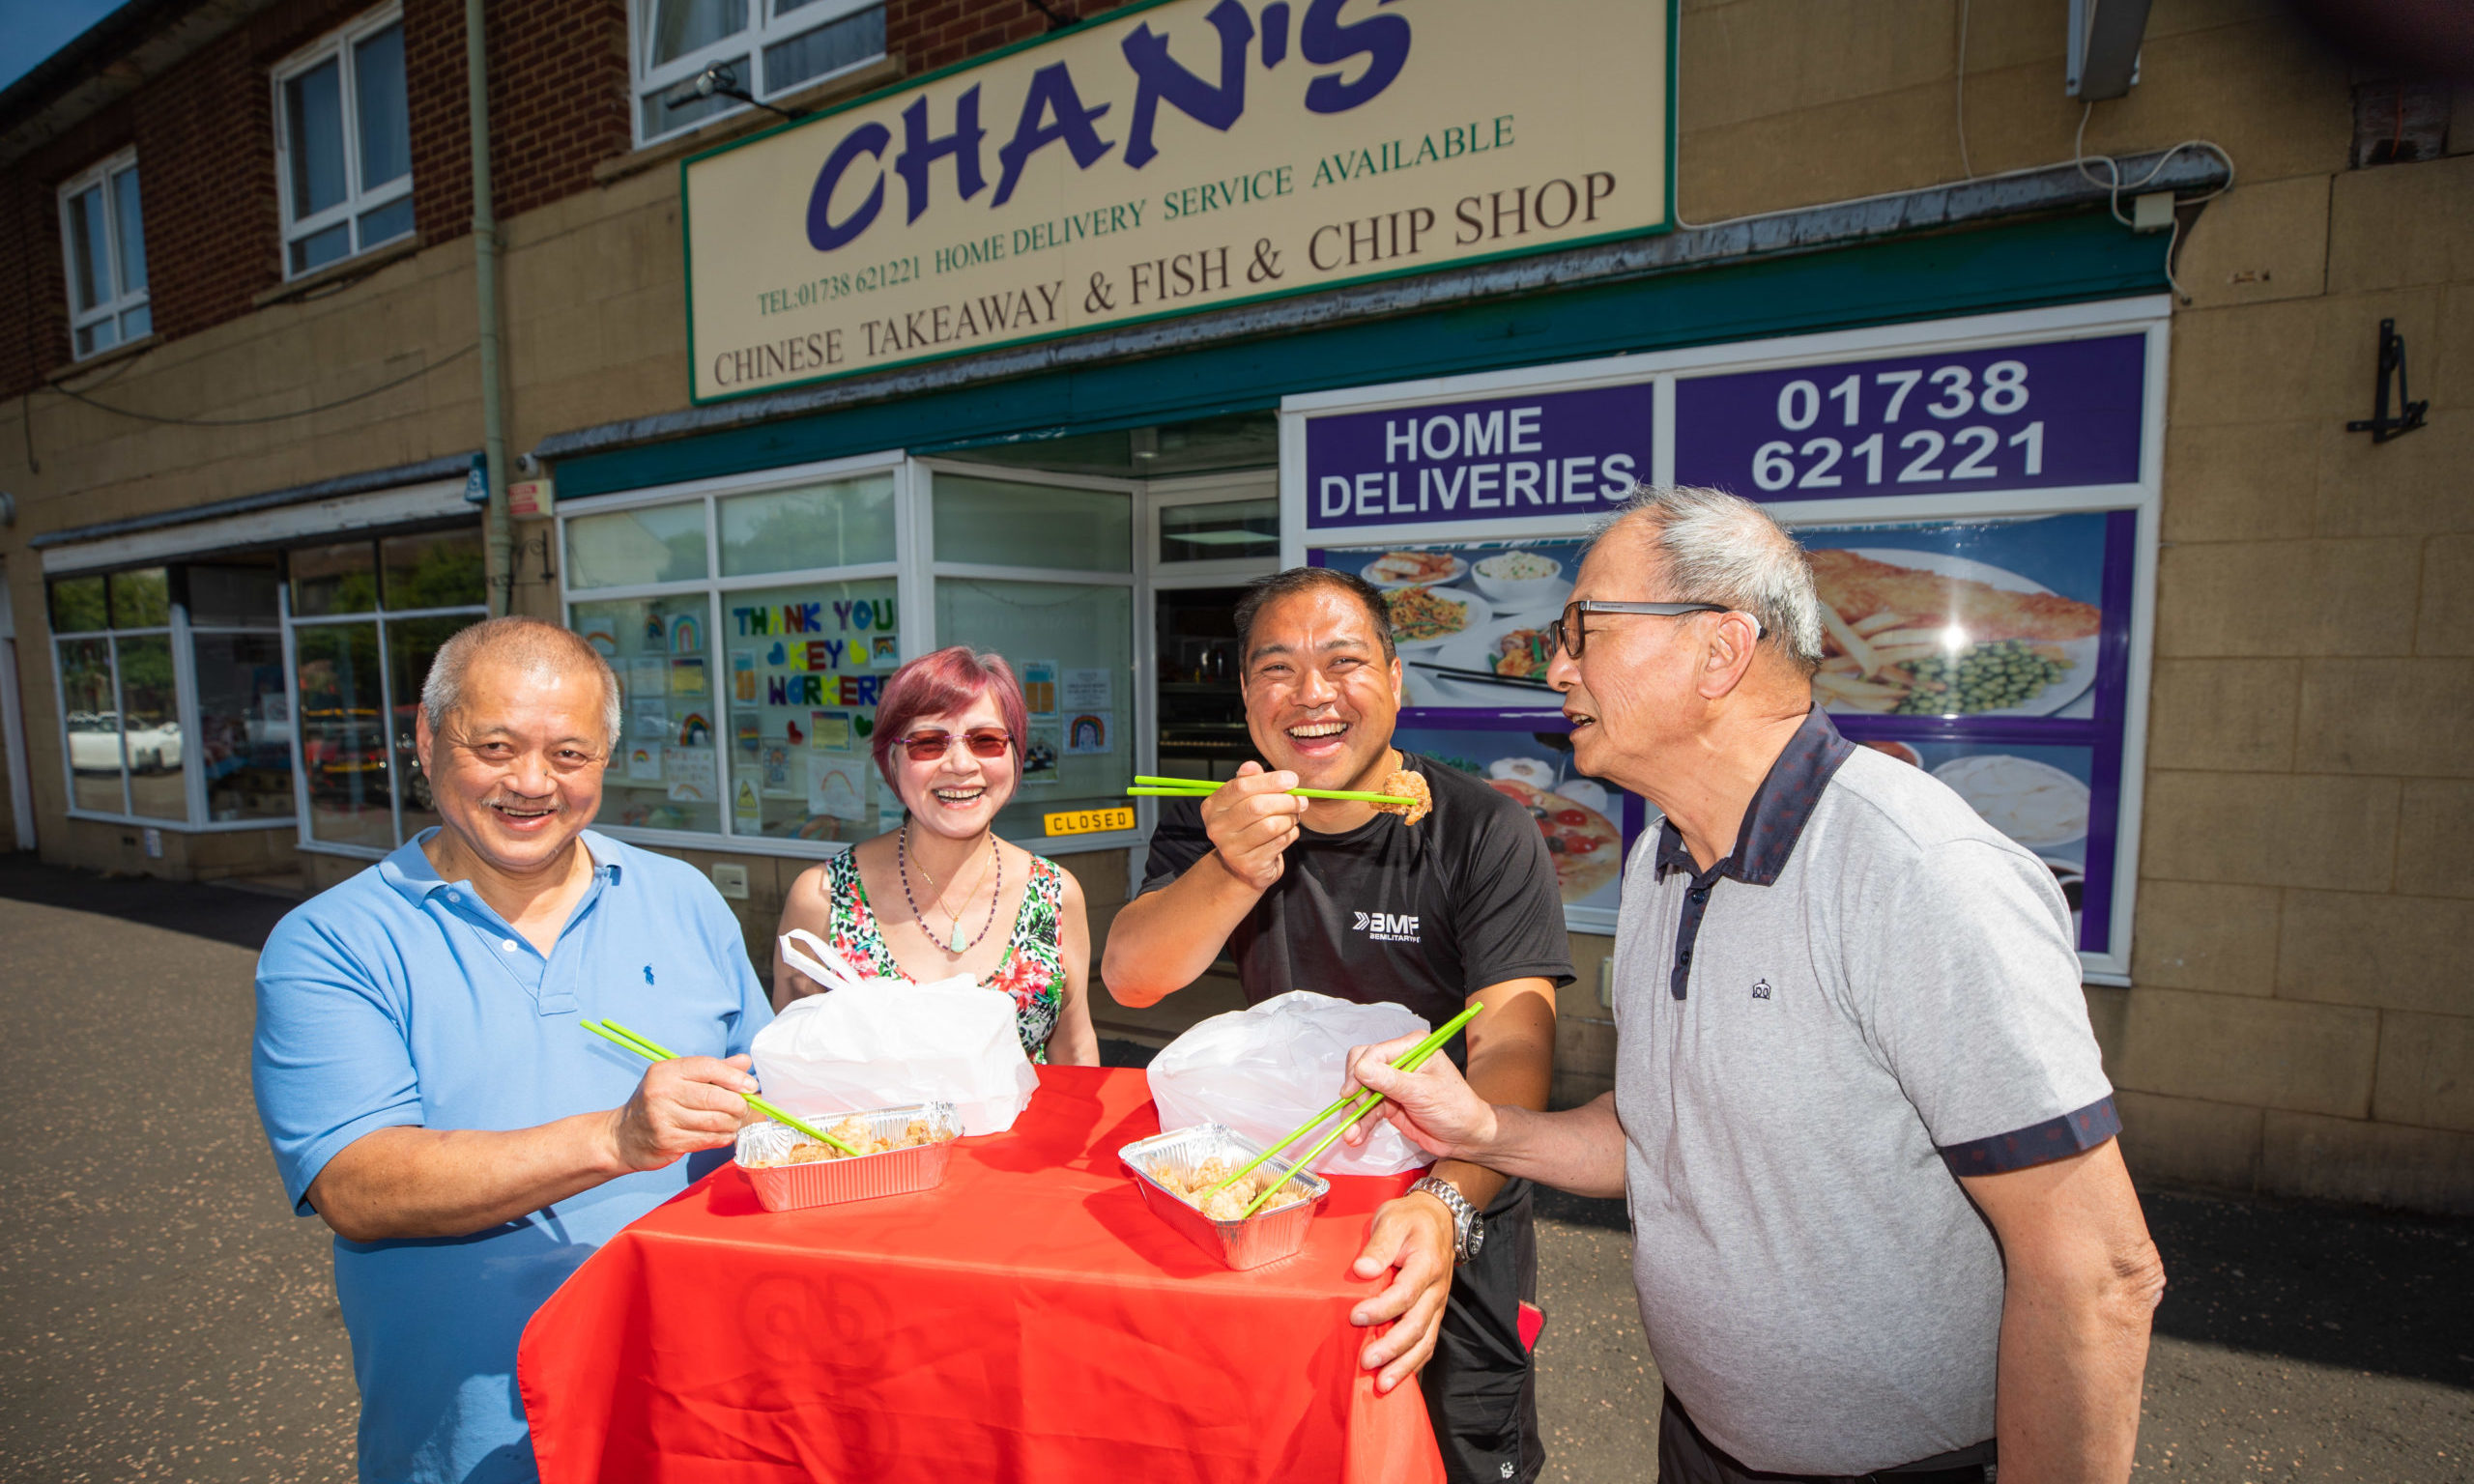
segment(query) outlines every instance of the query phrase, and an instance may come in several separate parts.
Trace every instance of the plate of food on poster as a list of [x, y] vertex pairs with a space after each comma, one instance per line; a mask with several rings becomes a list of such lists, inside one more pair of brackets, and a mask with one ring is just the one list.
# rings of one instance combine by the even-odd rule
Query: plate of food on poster
[[1469, 572], [1469, 561], [1450, 551], [1424, 549], [1389, 550], [1359, 568], [1360, 575], [1375, 586], [1388, 590], [1411, 586], [1444, 585], [1454, 582]]
[[1424, 662], [1412, 657], [1407, 666], [1413, 699], [1417, 703], [1454, 706], [1553, 706], [1561, 703], [1545, 680], [1553, 650], [1548, 629], [1560, 614], [1559, 608], [1543, 607], [1489, 619], [1444, 642]]
[[1490, 610], [1475, 593], [1449, 587], [1416, 585], [1396, 588], [1387, 593], [1386, 598], [1396, 648], [1406, 650], [1429, 649], [1447, 642], [1486, 619]]
[[1828, 710], [1920, 716], [2047, 716], [2084, 696], [2096, 679], [2102, 615], [2099, 609], [2000, 567], [1945, 553], [1903, 549], [1822, 548], [1810, 553], [1825, 630], [1825, 658], [1814, 679], [1815, 693]]
[[1525, 808], [1543, 836], [1556, 872], [1561, 899], [1568, 904], [1580, 903], [1613, 883], [1621, 868], [1624, 852], [1620, 827], [1611, 816], [1616, 807], [1604, 786], [1590, 779], [1555, 779], [1555, 770], [1538, 758], [1510, 757], [1497, 759], [1488, 767], [1488, 785]]

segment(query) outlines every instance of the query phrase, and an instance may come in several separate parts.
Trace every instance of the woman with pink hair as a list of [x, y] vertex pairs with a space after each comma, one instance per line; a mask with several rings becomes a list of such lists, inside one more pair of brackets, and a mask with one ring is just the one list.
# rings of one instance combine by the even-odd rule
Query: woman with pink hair
[[[1099, 1053], [1086, 1004], [1089, 941], [1082, 892], [1069, 872], [995, 837], [992, 824], [1019, 785], [1026, 711], [1019, 681], [1003, 657], [957, 645], [910, 660], [894, 672], [881, 693], [873, 734], [874, 761], [907, 812], [902, 825], [801, 873], [789, 892], [775, 939], [798, 928], [813, 932], [866, 975], [925, 983], [962, 975], [1012, 996], [1023, 1049], [1035, 1061], [1097, 1066]], [[776, 1008], [823, 988], [786, 964], [776, 948], [773, 997]]]

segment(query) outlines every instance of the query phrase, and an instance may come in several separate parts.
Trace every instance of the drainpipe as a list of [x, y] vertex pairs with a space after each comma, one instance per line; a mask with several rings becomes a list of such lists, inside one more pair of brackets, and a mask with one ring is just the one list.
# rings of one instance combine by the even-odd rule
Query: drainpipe
[[489, 614], [495, 616], [510, 612], [512, 587], [511, 540], [507, 500], [504, 421], [502, 393], [498, 260], [499, 243], [492, 201], [483, 0], [465, 0], [470, 124], [480, 374], [488, 492], [485, 521]]

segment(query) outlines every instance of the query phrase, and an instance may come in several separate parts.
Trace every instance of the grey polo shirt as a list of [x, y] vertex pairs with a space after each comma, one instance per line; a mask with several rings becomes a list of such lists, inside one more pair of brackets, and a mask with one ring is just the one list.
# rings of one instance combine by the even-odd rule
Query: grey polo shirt
[[1731, 857], [1698, 872], [1674, 827], [1661, 821], [1638, 842], [1625, 880], [1616, 956], [1617, 1108], [1625, 1132], [1636, 1283], [1653, 1356], [1672, 1391], [1710, 1440], [1753, 1470], [1856, 1475], [1968, 1446], [1993, 1436], [2002, 1270], [1997, 1243], [1955, 1176], [2018, 1169], [2094, 1147], [2119, 1129], [2082, 993], [2067, 907], [2049, 870], [1925, 772], [1874, 750], [1851, 747], [1816, 707], [1755, 794]]

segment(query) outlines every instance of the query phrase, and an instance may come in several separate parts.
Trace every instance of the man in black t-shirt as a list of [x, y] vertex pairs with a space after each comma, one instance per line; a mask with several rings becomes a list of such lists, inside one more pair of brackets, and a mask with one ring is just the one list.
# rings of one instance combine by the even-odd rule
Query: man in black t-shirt
[[[1398, 1002], [1437, 1025], [1479, 999], [1486, 1008], [1451, 1050], [1470, 1081], [1493, 1100], [1543, 1109], [1551, 1078], [1555, 990], [1572, 979], [1557, 877], [1527, 811], [1481, 781], [1392, 746], [1402, 683], [1382, 594], [1359, 578], [1330, 569], [1297, 568], [1255, 583], [1237, 608], [1243, 689], [1252, 741], [1275, 772], [1251, 762], [1202, 801], [1165, 800], [1141, 893], [1110, 926], [1102, 974], [1119, 1003], [1145, 1006], [1193, 982], [1228, 947], [1251, 1003], [1300, 987], [1364, 1003]], [[1351, 1313], [1360, 1327], [1397, 1321], [1360, 1354], [1384, 1391], [1418, 1372], [1449, 1474], [1469, 1484], [1534, 1480], [1544, 1459], [1519, 1307], [1536, 1297], [1530, 1186], [1470, 1163], [1442, 1161], [1407, 1194], [1377, 1210], [1355, 1274], [1393, 1280]], [[1289, 787], [1373, 791], [1401, 767], [1424, 774], [1433, 796], [1432, 814], [1415, 826], [1362, 803], [1296, 798]]]

